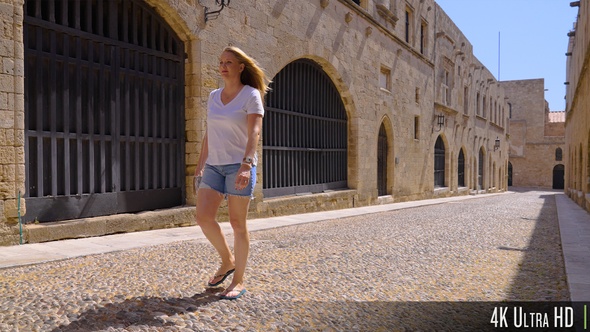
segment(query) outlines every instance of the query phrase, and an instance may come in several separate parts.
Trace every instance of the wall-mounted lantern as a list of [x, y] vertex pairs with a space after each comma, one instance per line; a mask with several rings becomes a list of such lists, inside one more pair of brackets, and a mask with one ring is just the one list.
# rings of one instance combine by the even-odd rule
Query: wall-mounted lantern
[[495, 151], [500, 148], [500, 140], [498, 136], [495, 140], [494, 147], [493, 146], [494, 150]]
[[209, 7], [205, 7], [205, 22], [206, 22], [211, 19], [216, 19], [219, 15], [222, 10], [230, 4], [230, 0], [215, 0], [216, 5], [220, 6], [219, 10], [213, 11], [209, 11]]
[[437, 120], [437, 123], [436, 123], [439, 127], [440, 128], [436, 131], [440, 131], [445, 124], [445, 116], [441, 114], [440, 114], [436, 116]]

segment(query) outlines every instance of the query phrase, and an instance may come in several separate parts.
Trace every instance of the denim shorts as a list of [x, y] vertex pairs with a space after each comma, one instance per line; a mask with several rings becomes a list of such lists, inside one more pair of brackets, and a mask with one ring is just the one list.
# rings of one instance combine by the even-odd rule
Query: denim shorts
[[252, 167], [250, 171], [251, 173], [251, 177], [247, 186], [242, 190], [237, 190], [235, 187], [235, 180], [241, 166], [240, 162], [235, 164], [219, 165], [212, 165], [206, 164], [199, 188], [205, 188], [212, 189], [226, 196], [229, 195], [251, 197], [253, 198], [253, 193], [256, 182], [256, 167]]

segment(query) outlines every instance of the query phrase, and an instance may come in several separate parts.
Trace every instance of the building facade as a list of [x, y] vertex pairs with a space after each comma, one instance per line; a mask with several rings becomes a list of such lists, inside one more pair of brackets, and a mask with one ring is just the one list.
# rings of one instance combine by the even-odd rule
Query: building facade
[[568, 33], [569, 43], [567, 52], [566, 101], [566, 153], [565, 157], [566, 179], [565, 193], [581, 206], [590, 211], [590, 169], [590, 118], [589, 114], [590, 108], [590, 79], [589, 75], [590, 51], [590, 5], [587, 0], [572, 2], [571, 6], [578, 6], [578, 14], [572, 30]]
[[550, 112], [548, 104], [544, 97], [544, 79], [531, 79], [529, 80], [501, 81], [500, 84], [506, 92], [509, 112], [509, 176], [508, 185], [522, 187], [535, 187], [559, 189], [564, 189], [564, 179], [565, 121], [565, 112]]
[[[230, 7], [218, 7], [215, 1], [129, 0], [108, 1], [12, 0], [2, 6], [2, 29], [0, 73], [0, 244], [17, 244], [20, 231], [28, 242], [193, 224], [195, 196], [190, 188], [206, 125], [206, 104], [209, 93], [223, 84], [217, 71], [218, 56], [226, 45], [238, 46], [256, 59], [272, 79], [271, 91], [267, 96], [257, 184], [249, 215], [254, 218], [474, 193], [506, 190], [508, 174], [508, 106], [504, 89], [474, 55], [471, 43], [433, 0], [331, 0], [231, 2]], [[24, 230], [17, 225], [20, 214]]]

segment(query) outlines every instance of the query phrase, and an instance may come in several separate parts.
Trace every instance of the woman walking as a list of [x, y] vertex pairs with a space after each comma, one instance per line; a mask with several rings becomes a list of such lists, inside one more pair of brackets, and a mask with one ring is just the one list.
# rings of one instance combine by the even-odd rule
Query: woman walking
[[[263, 99], [268, 88], [266, 76], [255, 60], [238, 48], [230, 46], [224, 49], [219, 59], [219, 70], [225, 86], [210, 92], [207, 107], [207, 129], [201, 148], [201, 152], [195, 175], [201, 179], [198, 189], [196, 208], [196, 222], [221, 257], [221, 266], [207, 284], [213, 287], [221, 284], [233, 273], [231, 284], [221, 293], [221, 299], [237, 299], [246, 292], [243, 280], [249, 253], [250, 242], [246, 222], [248, 210], [256, 181], [256, 166], [258, 160], [256, 150], [259, 140], [264, 112]], [[234, 234], [234, 254], [230, 249], [219, 225], [215, 219], [219, 206], [224, 198], [227, 199], [230, 223]]]

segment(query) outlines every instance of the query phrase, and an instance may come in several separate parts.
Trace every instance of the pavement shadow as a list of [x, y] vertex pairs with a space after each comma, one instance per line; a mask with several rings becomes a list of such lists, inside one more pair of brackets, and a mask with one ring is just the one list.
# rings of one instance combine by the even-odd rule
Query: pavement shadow
[[199, 307], [205, 306], [220, 299], [217, 293], [223, 290], [222, 288], [208, 288], [208, 289], [191, 297], [175, 298], [145, 297], [138, 297], [118, 303], [113, 303], [81, 313], [77, 319], [69, 324], [56, 327], [52, 332], [79, 332], [86, 331], [107, 330], [111, 327], [127, 327], [135, 325], [144, 325], [152, 327], [160, 327], [173, 326], [174, 324], [158, 317], [165, 315], [169, 317], [179, 313], [179, 315], [197, 311]]
[[509, 293], [509, 300], [514, 301], [570, 301], [570, 296], [567, 286], [567, 279], [563, 257], [558, 218], [557, 214], [556, 195], [560, 194], [559, 190], [554, 193], [541, 192], [539, 198], [543, 200], [542, 206], [537, 216], [530, 218], [520, 218], [525, 222], [534, 223], [534, 229], [527, 247], [523, 248], [515, 248], [499, 247], [500, 250], [512, 250], [525, 253], [518, 272], [512, 283]]

